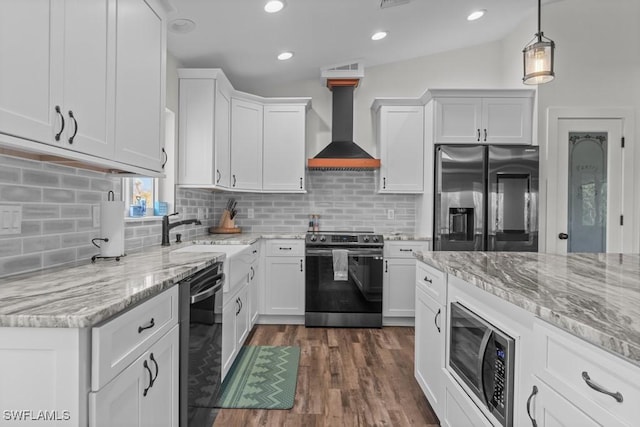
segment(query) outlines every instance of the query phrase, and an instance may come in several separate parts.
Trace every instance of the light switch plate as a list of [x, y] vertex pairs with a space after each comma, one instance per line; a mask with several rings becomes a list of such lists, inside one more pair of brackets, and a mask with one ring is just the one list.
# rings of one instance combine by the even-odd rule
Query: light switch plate
[[22, 206], [18, 205], [0, 205], [0, 235], [8, 235], [19, 234], [21, 233], [22, 211]]

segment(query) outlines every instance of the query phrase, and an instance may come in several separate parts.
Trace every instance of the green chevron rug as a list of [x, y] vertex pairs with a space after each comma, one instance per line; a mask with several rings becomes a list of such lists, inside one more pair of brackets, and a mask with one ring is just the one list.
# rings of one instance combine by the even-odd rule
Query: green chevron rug
[[297, 375], [300, 356], [300, 348], [291, 346], [243, 346], [223, 383], [221, 392], [218, 402], [218, 407], [225, 408], [280, 409], [288, 409], [293, 408], [297, 379]]

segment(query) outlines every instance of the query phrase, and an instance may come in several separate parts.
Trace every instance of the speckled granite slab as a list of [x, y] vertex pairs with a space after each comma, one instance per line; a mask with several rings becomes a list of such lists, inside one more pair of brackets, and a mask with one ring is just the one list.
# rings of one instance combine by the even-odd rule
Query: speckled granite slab
[[540, 318], [592, 343], [622, 356], [640, 365], [640, 254], [576, 254], [560, 255], [537, 253], [486, 252], [418, 252], [415, 256], [420, 260], [446, 272], [533, 313]]
[[98, 260], [94, 265], [88, 260], [82, 265], [70, 267], [44, 270], [38, 273], [32, 273], [0, 279], [0, 327], [60, 327], [79, 328], [90, 327], [121, 312], [131, 306], [159, 293], [204, 267], [224, 258], [224, 253], [171, 253], [180, 246], [175, 245], [167, 248], [157, 247], [124, 257], [118, 262], [111, 260]]

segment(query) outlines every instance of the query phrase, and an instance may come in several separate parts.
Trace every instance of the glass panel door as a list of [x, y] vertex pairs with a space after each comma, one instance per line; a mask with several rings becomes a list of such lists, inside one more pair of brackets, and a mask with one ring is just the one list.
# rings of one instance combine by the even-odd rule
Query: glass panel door
[[568, 252], [606, 252], [607, 206], [607, 133], [603, 132], [586, 133], [582, 132], [570, 132], [569, 136], [568, 199]]

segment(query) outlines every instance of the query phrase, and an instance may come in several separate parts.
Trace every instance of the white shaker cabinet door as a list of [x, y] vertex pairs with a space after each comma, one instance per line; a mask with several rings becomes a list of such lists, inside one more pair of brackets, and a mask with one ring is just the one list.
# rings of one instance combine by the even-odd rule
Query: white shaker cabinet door
[[298, 315], [303, 315], [305, 307], [305, 297], [304, 286], [305, 288], [304, 261], [302, 257], [289, 257], [284, 256], [280, 257], [266, 257], [265, 292], [265, 310], [266, 314]]
[[116, 15], [116, 79], [115, 90], [116, 96], [115, 139], [116, 143], [115, 160], [125, 163], [157, 171], [161, 170], [162, 159], [161, 146], [163, 140], [165, 91], [166, 31], [163, 18], [143, 0], [118, 0]]
[[481, 142], [482, 102], [482, 98], [475, 98], [454, 97], [450, 98], [440, 98], [435, 100], [435, 121], [434, 125], [435, 131], [435, 143], [448, 144], [460, 143], [475, 144]]
[[304, 179], [305, 171], [305, 125], [306, 113], [304, 105], [264, 105], [263, 184], [263, 189], [267, 191], [282, 191], [303, 192], [305, 187]]
[[532, 144], [532, 98], [482, 98], [482, 135], [481, 142], [489, 144]]
[[393, 106], [384, 106], [380, 108], [378, 129], [381, 154], [380, 185], [380, 192], [397, 193], [423, 193], [424, 182], [424, 108], [420, 106], [397, 107]]
[[59, 65], [62, 60], [61, 48], [50, 42], [50, 35], [55, 31], [62, 32], [61, 23], [52, 19], [53, 12], [61, 10], [59, 3], [52, 0], [3, 0], [0, 4], [0, 53], [3, 57], [0, 61], [0, 132], [11, 135], [42, 142], [53, 141], [54, 133], [61, 131], [63, 113], [58, 114], [51, 106], [50, 101], [52, 97], [59, 98], [61, 71]]
[[416, 262], [415, 258], [407, 259], [392, 259], [384, 259], [383, 294], [383, 317], [414, 317], [415, 307], [415, 292]]
[[263, 105], [254, 102], [232, 98], [231, 103], [231, 182], [230, 189], [243, 190], [262, 190], [262, 176], [263, 118]]
[[572, 427], [576, 426], [585, 427], [591, 427], [602, 426], [563, 397], [541, 381], [535, 381], [536, 388], [526, 403], [526, 409], [538, 427]]

